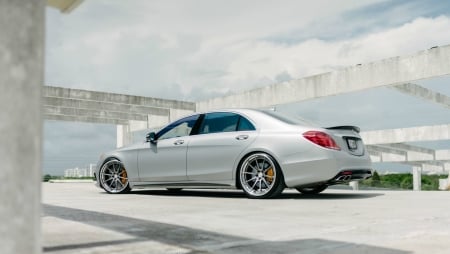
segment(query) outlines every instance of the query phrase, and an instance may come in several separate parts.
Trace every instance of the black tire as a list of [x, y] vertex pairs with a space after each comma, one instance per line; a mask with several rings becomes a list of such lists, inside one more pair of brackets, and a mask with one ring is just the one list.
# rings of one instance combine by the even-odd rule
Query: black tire
[[316, 185], [318, 186], [308, 187], [300, 187], [296, 188], [300, 193], [310, 195], [318, 194], [327, 189], [328, 185]]
[[98, 180], [101, 187], [107, 192], [111, 194], [120, 194], [127, 193], [131, 190], [126, 170], [121, 161], [116, 159], [112, 159], [105, 162], [102, 166], [99, 172]]
[[181, 191], [183, 189], [181, 188], [167, 188], [167, 192], [168, 191], [172, 193], [176, 193]]
[[271, 156], [265, 153], [255, 153], [246, 157], [240, 164], [238, 177], [240, 186], [248, 198], [256, 199], [275, 198], [281, 194], [285, 187], [284, 178], [281, 169], [275, 159]]

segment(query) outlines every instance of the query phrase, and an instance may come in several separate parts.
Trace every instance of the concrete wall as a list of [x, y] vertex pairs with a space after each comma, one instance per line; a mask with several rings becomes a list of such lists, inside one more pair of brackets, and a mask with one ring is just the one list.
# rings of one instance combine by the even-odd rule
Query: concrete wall
[[40, 219], [41, 215], [40, 202], [41, 170], [42, 121], [41, 112], [41, 92], [43, 80], [44, 54], [45, 1], [39, 0], [27, 1], [7, 0], [0, 0], [0, 89], [0, 145], [2, 181], [0, 185], [0, 233], [1, 239], [0, 254], [24, 254], [41, 253]]

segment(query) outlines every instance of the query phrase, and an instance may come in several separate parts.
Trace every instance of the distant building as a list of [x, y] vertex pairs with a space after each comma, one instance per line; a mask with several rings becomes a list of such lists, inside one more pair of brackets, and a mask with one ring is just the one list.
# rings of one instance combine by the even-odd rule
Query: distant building
[[70, 169], [66, 169], [64, 172], [64, 177], [72, 177], [76, 178], [87, 177], [93, 177], [94, 175], [95, 168], [96, 164], [89, 164], [89, 166], [85, 168], [78, 168], [78, 167]]

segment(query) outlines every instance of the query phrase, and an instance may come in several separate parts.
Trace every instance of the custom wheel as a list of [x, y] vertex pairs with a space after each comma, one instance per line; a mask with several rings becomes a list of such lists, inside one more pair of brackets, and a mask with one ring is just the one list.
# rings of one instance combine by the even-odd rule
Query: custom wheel
[[328, 186], [326, 185], [316, 185], [318, 186], [309, 187], [299, 188], [301, 187], [297, 188], [296, 189], [303, 194], [318, 194], [326, 189], [327, 189]]
[[106, 162], [101, 168], [99, 173], [99, 177], [100, 183], [103, 189], [109, 193], [117, 194], [126, 192], [130, 191], [129, 183], [127, 173], [125, 168], [121, 162], [115, 159]]
[[272, 198], [277, 196], [284, 190], [284, 182], [282, 173], [277, 163], [270, 155], [263, 153], [257, 153], [249, 156], [242, 162], [239, 171], [239, 180], [242, 188], [249, 198]]

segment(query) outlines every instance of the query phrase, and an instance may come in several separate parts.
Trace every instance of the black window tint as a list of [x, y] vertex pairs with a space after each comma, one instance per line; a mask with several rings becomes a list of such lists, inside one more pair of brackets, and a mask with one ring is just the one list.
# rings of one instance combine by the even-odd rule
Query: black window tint
[[166, 139], [176, 137], [186, 136], [190, 135], [191, 131], [195, 124], [197, 119], [199, 118], [199, 115], [194, 115], [179, 120], [170, 124], [160, 131], [157, 135], [157, 139]]
[[206, 114], [201, 127], [200, 128], [199, 134], [215, 133], [222, 132], [229, 132], [236, 131], [238, 122], [240, 116], [233, 113], [208, 113], [210, 114]]
[[251, 122], [244, 117], [241, 116], [239, 122], [237, 131], [244, 131], [255, 130], [255, 128]]

